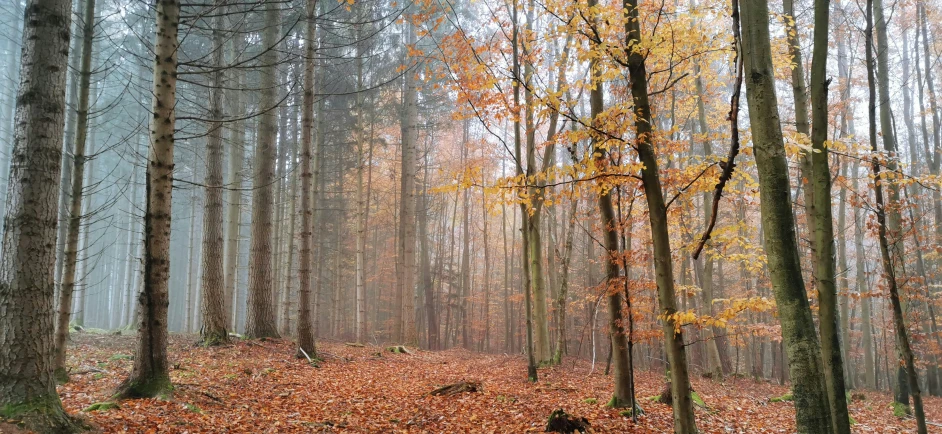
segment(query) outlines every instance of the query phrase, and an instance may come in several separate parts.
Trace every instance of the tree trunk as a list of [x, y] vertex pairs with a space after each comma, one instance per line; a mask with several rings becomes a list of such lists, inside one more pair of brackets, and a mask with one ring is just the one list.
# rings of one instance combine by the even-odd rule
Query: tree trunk
[[[231, 330], [237, 330], [237, 294], [241, 217], [243, 178], [245, 130], [245, 122], [241, 120], [233, 120], [230, 129], [230, 142], [227, 199], [224, 256], [224, 281], [225, 288], [224, 299], [225, 303], [224, 310]], [[242, 103], [241, 88], [243, 84], [243, 69], [235, 68], [230, 73], [234, 89], [228, 92], [229, 106], [237, 117], [243, 116], [244, 108]], [[244, 42], [242, 34], [237, 31], [232, 34], [229, 46], [230, 53], [229, 63], [235, 63], [243, 49]]]
[[69, 378], [66, 368], [66, 349], [69, 332], [69, 323], [72, 310], [73, 293], [76, 283], [76, 270], [78, 259], [79, 236], [81, 231], [83, 194], [84, 186], [85, 148], [88, 135], [89, 101], [90, 80], [92, 71], [91, 67], [94, 33], [96, 0], [84, 0], [84, 6], [82, 47], [78, 89], [79, 87], [78, 105], [76, 109], [76, 123], [75, 142], [72, 148], [73, 163], [66, 244], [64, 253], [65, 259], [61, 287], [59, 293], [54, 344], [55, 350], [54, 366], [56, 379], [60, 382], [67, 382]]
[[[529, 233], [527, 216], [528, 211], [525, 203], [521, 203], [522, 245], [522, 265], [523, 289], [525, 296], [525, 310], [527, 369], [527, 376], [529, 381], [534, 383], [538, 381], [538, 374], [533, 341], [533, 315], [530, 272], [529, 259]], [[520, 72], [520, 32], [518, 20], [518, 0], [513, 0], [512, 21], [513, 73], [518, 79], [513, 82], [513, 94], [514, 110], [517, 115], [514, 119], [514, 148], [516, 163], [516, 174], [519, 177], [525, 174], [521, 163], [523, 156], [521, 147], [522, 133], [519, 113], [520, 109], [520, 86], [519, 82]]]
[[203, 216], [203, 236], [201, 308], [203, 324], [200, 330], [202, 344], [208, 346], [228, 343], [228, 324], [225, 306], [225, 297], [223, 259], [223, 171], [224, 159], [222, 137], [223, 129], [222, 119], [224, 118], [222, 102], [224, 33], [224, 18], [222, 12], [225, 0], [216, 0], [216, 8], [220, 10], [214, 18], [212, 62], [217, 69], [211, 73], [212, 86], [210, 90], [210, 119], [206, 147], [205, 208]]
[[306, 17], [304, 38], [303, 89], [302, 110], [300, 175], [301, 191], [301, 225], [299, 258], [298, 344], [300, 357], [306, 354], [311, 357], [316, 357], [315, 339], [311, 322], [312, 262], [313, 197], [312, 190], [314, 181], [312, 169], [314, 114], [315, 70], [314, 62], [316, 51], [316, 12], [317, 0], [306, 0]]
[[[904, 391], [904, 384], [908, 381], [909, 391], [911, 395], [919, 434], [926, 433], [927, 429], [913, 353], [910, 344], [900, 299], [894, 263], [902, 264], [903, 256], [900, 235], [900, 216], [895, 204], [899, 203], [899, 193], [898, 186], [891, 183], [889, 197], [890, 209], [888, 213], [883, 194], [883, 186], [885, 182], [880, 180], [880, 165], [877, 159], [876, 108], [875, 82], [873, 67], [873, 19], [876, 18], [877, 56], [877, 75], [880, 86], [879, 96], [880, 104], [881, 131], [885, 150], [890, 156], [887, 165], [888, 171], [895, 171], [897, 167], [896, 159], [898, 155], [890, 111], [887, 32], [882, 0], [868, 0], [866, 41], [868, 74], [868, 81], [870, 96], [868, 109], [871, 149], [873, 153], [872, 170], [876, 181], [874, 187], [879, 240], [884, 273], [889, 289], [895, 328], [898, 353], [906, 368], [900, 365], [899, 370], [898, 392]], [[904, 401], [897, 400], [908, 405], [908, 398]], [[903, 398], [902, 393], [898, 393], [898, 398]]]
[[[674, 433], [679, 434], [697, 432], [691, 393], [683, 334], [668, 317], [676, 313], [676, 305], [667, 211], [658, 171], [658, 164], [653, 145], [653, 120], [649, 102], [645, 56], [637, 46], [642, 41], [637, 0], [624, 0], [623, 5], [627, 18], [625, 29], [628, 50], [626, 54], [632, 99], [634, 103], [636, 139], [635, 146], [642, 164], [641, 177], [647, 203], [654, 253], [653, 257], [658, 293], [659, 312], [665, 317], [662, 326], [670, 369], [674, 423]], [[610, 254], [617, 250], [614, 221], [604, 222], [606, 211], [602, 205], [603, 222], [607, 231], [613, 232], [606, 235], [606, 244]], [[610, 257], [608, 275], [610, 281], [617, 278], [618, 267]], [[623, 352], [624, 335], [613, 341], [619, 353]]]
[[841, 348], [836, 279], [836, 271], [829, 159], [829, 151], [826, 146], [828, 123], [828, 111], [827, 93], [830, 80], [827, 76], [828, 35], [830, 3], [826, 0], [815, 0], [814, 28], [811, 77], [812, 132], [811, 137], [813, 151], [810, 156], [812, 172], [811, 177], [813, 202], [811, 219], [816, 223], [812, 224], [814, 243], [814, 278], [819, 300], [819, 316], [822, 358], [834, 434], [850, 434], [850, 428]]
[[[418, 140], [418, 97], [415, 80], [415, 71], [409, 67], [404, 74], [403, 103], [401, 125], [402, 148], [400, 189], [401, 193], [399, 224], [399, 249], [401, 261], [401, 278], [398, 282], [399, 288], [401, 316], [401, 333], [398, 339], [405, 345], [417, 346], [418, 340], [415, 319], [415, 282], [416, 210], [415, 191], [416, 169], [416, 144]], [[415, 29], [411, 22], [407, 22], [407, 44], [415, 44]]]
[[167, 354], [167, 310], [169, 303], [169, 283], [172, 176], [174, 161], [175, 98], [178, 45], [177, 32], [181, 5], [175, 0], [159, 0], [156, 7], [156, 27], [155, 54], [150, 148], [146, 185], [143, 288], [139, 297], [139, 308], [138, 343], [133, 367], [129, 377], [119, 386], [115, 396], [124, 398], [168, 396], [172, 389], [170, 381]]
[[250, 253], [248, 304], [248, 315], [246, 327], [246, 336], [253, 338], [270, 337], [279, 337], [277, 327], [272, 295], [274, 280], [272, 262], [273, 199], [275, 179], [274, 172], [275, 167], [276, 115], [276, 87], [278, 55], [277, 51], [280, 11], [278, 3], [266, 2], [265, 18], [266, 26], [262, 39], [263, 46], [266, 51], [262, 56], [265, 67], [261, 74], [261, 85], [260, 108], [265, 111], [260, 115], [258, 139], [256, 146], [252, 218], [252, 231]]
[[[437, 350], [441, 349], [438, 315], [436, 310], [434, 298], [434, 286], [432, 280], [429, 238], [427, 223], [429, 210], [428, 189], [429, 163], [424, 161], [424, 180], [418, 197], [417, 210], [417, 225], [420, 251], [419, 266], [420, 284], [424, 297], [427, 326], [427, 345], [430, 350]], [[437, 261], [442, 262], [441, 255]]]
[[785, 158], [783, 138], [775, 93], [768, 20], [768, 3], [763, 0], [743, 0], [742, 5], [742, 29], [743, 37], [742, 54], [744, 62], [749, 111], [752, 127], [756, 164], [758, 170], [763, 232], [770, 276], [776, 300], [788, 357], [795, 399], [797, 431], [805, 433], [829, 433], [832, 429], [820, 352], [811, 311], [801, 274], [794, 220], [789, 192], [788, 171]]
[[12, 163], [6, 199], [8, 213], [3, 217], [2, 253], [0, 257], [0, 418], [23, 420], [26, 429], [42, 432], [70, 432], [76, 428], [65, 412], [57, 395], [54, 374], [54, 276], [58, 189], [61, 165], [71, 14], [71, 2], [63, 0], [29, 0], [26, 6], [19, 85], [17, 91], [12, 149]]

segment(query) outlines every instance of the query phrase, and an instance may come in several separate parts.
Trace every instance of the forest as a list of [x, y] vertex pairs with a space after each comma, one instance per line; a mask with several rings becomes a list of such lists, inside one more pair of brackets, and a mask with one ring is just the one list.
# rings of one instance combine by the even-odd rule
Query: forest
[[942, 94], [942, 0], [1, 0], [0, 5], [0, 354], [0, 433], [624, 432], [655, 433], [942, 433], [942, 275]]

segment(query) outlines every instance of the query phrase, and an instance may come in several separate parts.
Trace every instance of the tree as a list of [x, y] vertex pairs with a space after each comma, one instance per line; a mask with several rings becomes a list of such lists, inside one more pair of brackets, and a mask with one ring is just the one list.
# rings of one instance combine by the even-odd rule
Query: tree
[[307, 0], [306, 5], [306, 23], [303, 43], [305, 51], [303, 75], [302, 123], [301, 140], [301, 158], [299, 163], [301, 170], [301, 225], [299, 259], [298, 347], [300, 355], [306, 354], [313, 358], [316, 354], [316, 349], [311, 316], [311, 304], [312, 280], [311, 276], [312, 256], [312, 238], [313, 202], [312, 191], [313, 185], [312, 164], [314, 117], [315, 61], [316, 47], [316, 20], [317, 0]]
[[[415, 316], [415, 282], [416, 260], [415, 256], [416, 238], [416, 207], [415, 192], [416, 170], [416, 144], [418, 140], [417, 120], [418, 116], [418, 101], [415, 81], [416, 69], [411, 67], [406, 70], [403, 80], [401, 130], [402, 150], [401, 165], [399, 235], [400, 278], [397, 282], [402, 321], [398, 338], [405, 345], [418, 345]], [[407, 36], [406, 41], [407, 46], [415, 45], [415, 29], [410, 16], [405, 24]]]
[[275, 100], [278, 56], [276, 46], [278, 39], [279, 5], [276, 1], [268, 0], [265, 4], [265, 27], [262, 38], [263, 45], [266, 51], [263, 55], [264, 66], [261, 75], [261, 87], [260, 106], [263, 111], [259, 120], [259, 130], [255, 158], [256, 167], [254, 180], [250, 256], [248, 299], [248, 315], [246, 327], [246, 335], [253, 338], [278, 337], [277, 325], [272, 296], [274, 277], [272, 263], [273, 193], [276, 180], [274, 171], [275, 159], [276, 121]]
[[82, 208], [85, 173], [85, 148], [88, 135], [89, 105], [89, 91], [92, 72], [91, 63], [93, 46], [95, 14], [95, 0], [84, 0], [82, 43], [78, 90], [79, 88], [78, 103], [76, 111], [76, 127], [75, 142], [72, 148], [73, 163], [67, 230], [67, 237], [64, 248], [64, 265], [56, 318], [55, 347], [55, 374], [59, 382], [67, 382], [69, 378], [66, 368], [66, 351], [73, 300], [73, 290], [76, 284], [76, 270], [78, 263], [79, 237], [83, 218]]
[[[762, 223], [770, 276], [782, 327], [782, 333], [788, 355], [790, 375], [793, 382], [796, 412], [796, 424], [798, 432], [829, 433], [832, 429], [820, 352], [810, 306], [806, 296], [800, 267], [794, 220], [789, 193], [788, 173], [774, 81], [768, 20], [768, 3], [762, 0], [743, 0], [741, 12], [742, 34], [742, 53], [749, 109], [760, 192]], [[734, 16], [739, 12], [734, 0]]]
[[167, 321], [169, 274], [169, 252], [171, 215], [172, 175], [174, 164], [174, 141], [178, 43], [178, 28], [180, 16], [180, 3], [176, 0], [159, 0], [156, 5], [156, 31], [154, 54], [152, 117], [150, 123], [150, 148], [146, 182], [146, 203], [145, 208], [143, 288], [138, 298], [139, 323], [138, 328], [138, 341], [132, 371], [129, 376], [119, 387], [115, 395], [119, 398], [152, 397], [169, 395], [172, 389], [167, 356]]
[[57, 394], [54, 374], [53, 317], [55, 246], [58, 190], [65, 114], [65, 93], [70, 35], [70, 2], [65, 0], [30, 0], [26, 4], [19, 83], [16, 100], [11, 173], [6, 202], [8, 212], [5, 216], [0, 261], [0, 417], [23, 420], [27, 429], [43, 432], [69, 432], [78, 428], [64, 410]]
[[[666, 317], [662, 325], [670, 366], [674, 428], [674, 433], [695, 433], [696, 429], [684, 340], [682, 334], [671, 318], [676, 312], [675, 291], [667, 213], [659, 172], [657, 157], [654, 150], [654, 124], [650, 107], [645, 57], [641, 49], [641, 31], [637, 0], [624, 0], [626, 44], [626, 65], [629, 73], [631, 94], [635, 115], [635, 146], [642, 164], [641, 178], [648, 207], [649, 220], [654, 253], [653, 257], [658, 291], [658, 303], [661, 315]], [[606, 230], [613, 234], [606, 233], [606, 246], [610, 253], [617, 251], [614, 221], [606, 221], [606, 211], [600, 197], [600, 205]], [[609, 281], [617, 277], [617, 265], [610, 264]], [[621, 353], [623, 343], [619, 342], [618, 349]]]
[[222, 137], [223, 131], [223, 114], [222, 101], [223, 91], [224, 17], [223, 12], [224, 0], [216, 0], [217, 13], [213, 18], [212, 45], [212, 62], [215, 69], [211, 73], [210, 108], [206, 149], [205, 208], [203, 215], [203, 241], [201, 294], [203, 326], [200, 330], [203, 345], [211, 346], [228, 343], [228, 324], [225, 306], [225, 295], [223, 261], [224, 248], [223, 229], [223, 169], [224, 161]]
[[828, 36], [830, 3], [825, 0], [815, 0], [815, 22], [811, 74], [811, 99], [812, 121], [811, 138], [813, 151], [810, 156], [813, 207], [811, 215], [814, 241], [813, 245], [814, 277], [815, 285], [818, 291], [822, 358], [833, 427], [835, 434], [850, 434], [850, 427], [847, 407], [843, 363], [841, 348], [837, 293], [837, 281], [831, 196], [831, 184], [828, 149], [825, 145], [828, 133], [828, 106], [827, 93], [830, 80], [827, 75]]
[[[884, 274], [889, 291], [897, 342], [898, 357], [904, 362], [898, 368], [899, 375], [896, 401], [908, 404], [908, 397], [902, 396], [907, 392], [911, 394], [919, 434], [927, 433], [925, 417], [913, 352], [909, 342], [908, 331], [904, 320], [897, 279], [896, 260], [902, 258], [898, 240], [891, 241], [890, 237], [899, 234], [899, 210], [889, 211], [887, 203], [898, 203], [899, 197], [898, 186], [890, 182], [889, 202], [884, 199], [883, 186], [886, 182], [881, 179], [881, 163], [878, 157], [876, 115], [876, 80], [880, 85], [879, 99], [880, 103], [881, 130], [884, 142], [884, 148], [888, 154], [887, 171], [895, 171], [897, 166], [895, 160], [896, 145], [889, 112], [888, 69], [887, 58], [888, 45], [885, 39], [887, 34], [882, 0], [868, 0], [866, 13], [867, 25], [865, 32], [869, 98], [868, 113], [871, 150], [873, 152], [871, 168], [875, 179], [874, 188], [878, 226], [878, 235]], [[873, 58], [874, 18], [876, 18], [877, 58], [876, 63]], [[875, 79], [874, 62], [877, 70]], [[905, 403], [899, 399], [905, 397]]]

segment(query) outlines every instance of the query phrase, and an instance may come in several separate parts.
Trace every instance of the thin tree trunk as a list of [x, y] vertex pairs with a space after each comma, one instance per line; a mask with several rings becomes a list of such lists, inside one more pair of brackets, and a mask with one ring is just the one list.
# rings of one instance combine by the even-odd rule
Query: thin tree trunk
[[[642, 165], [641, 178], [648, 207], [660, 314], [668, 318], [676, 312], [676, 306], [667, 212], [658, 171], [658, 164], [653, 145], [653, 121], [649, 102], [645, 56], [636, 46], [641, 43], [641, 33], [637, 0], [623, 0], [623, 6], [627, 18], [625, 26], [627, 53], [627, 67], [631, 82], [630, 87], [636, 115], [635, 129], [636, 137], [635, 145]], [[670, 369], [674, 423], [674, 433], [696, 433], [693, 403], [690, 392], [690, 383], [683, 334], [669, 318], [662, 325]], [[617, 251], [616, 229], [612, 220], [606, 222], [604, 204], [600, 203], [606, 234], [606, 245], [610, 254]], [[618, 276], [618, 268], [614, 258], [609, 258], [608, 279], [613, 282]], [[620, 353], [625, 352], [625, 339], [622, 331], [613, 342]], [[625, 365], [622, 369], [627, 370], [627, 354], [619, 355]], [[621, 372], [624, 380], [628, 380], [629, 372]], [[596, 104], [601, 105], [601, 101], [593, 104], [593, 112]], [[616, 374], [620, 373], [616, 363]]]
[[[416, 169], [416, 146], [418, 139], [418, 97], [415, 79], [415, 71], [410, 67], [404, 75], [403, 94], [403, 106], [401, 124], [402, 150], [401, 167], [399, 233], [398, 247], [401, 259], [401, 279], [397, 281], [399, 289], [401, 315], [400, 334], [397, 338], [405, 345], [418, 346], [418, 338], [415, 317], [415, 278], [416, 262], [415, 257], [416, 235], [416, 210], [415, 191]], [[415, 27], [407, 19], [406, 40], [407, 44], [415, 44]]]
[[[236, 330], [238, 304], [235, 300], [238, 296], [238, 275], [242, 198], [245, 133], [244, 129], [245, 123], [241, 120], [234, 120], [230, 130], [230, 140], [227, 200], [224, 257], [224, 281], [225, 288], [224, 299], [225, 303], [224, 310], [231, 330]], [[241, 89], [244, 75], [241, 68], [234, 68], [231, 73], [234, 89], [227, 93], [228, 103], [235, 117], [243, 116], [244, 108], [242, 102]], [[232, 34], [229, 45], [230, 57], [229, 62], [234, 64], [243, 48], [243, 36], [237, 31]]]
[[[868, 109], [871, 149], [873, 153], [872, 170], [876, 181], [874, 185], [879, 241], [883, 263], [884, 273], [889, 289], [895, 328], [898, 354], [905, 364], [905, 375], [900, 377], [898, 390], [902, 391], [907, 378], [916, 418], [918, 432], [922, 434], [927, 432], [925, 417], [914, 359], [903, 314], [894, 265], [894, 261], [902, 262], [901, 242], [899, 238], [900, 224], [899, 212], [894, 210], [887, 212], [880, 175], [881, 170], [876, 155], [878, 151], [876, 128], [876, 99], [873, 60], [873, 43], [874, 17], [876, 21], [877, 55], [877, 75], [880, 86], [879, 96], [880, 104], [881, 131], [885, 150], [891, 155], [886, 167], [890, 171], [896, 171], [896, 144], [889, 107], [888, 51], [887, 34], [882, 0], [868, 0], [866, 40], [868, 77], [870, 96]], [[898, 186], [890, 184], [889, 202], [892, 209], [899, 201]], [[901, 364], [900, 373], [904, 369]]]
[[830, 80], [827, 76], [828, 35], [830, 2], [826, 0], [815, 0], [813, 45], [811, 75], [811, 97], [812, 123], [811, 138], [813, 151], [810, 156], [812, 172], [811, 176], [813, 205], [811, 214], [814, 243], [813, 244], [814, 278], [819, 300], [819, 317], [822, 358], [834, 434], [850, 434], [850, 428], [841, 348], [837, 292], [830, 170], [828, 158], [829, 150], [825, 145], [828, 127], [828, 108], [827, 93]]
[[175, 99], [178, 44], [177, 32], [181, 5], [175, 0], [158, 0], [156, 7], [156, 30], [152, 112], [151, 127], [151, 147], [147, 173], [145, 217], [143, 289], [139, 297], [139, 308], [138, 343], [133, 367], [129, 377], [119, 386], [115, 396], [124, 398], [168, 396], [172, 391], [167, 354], [167, 315], [169, 282], [172, 175], [174, 157]]
[[85, 153], [86, 141], [88, 136], [89, 96], [91, 70], [95, 17], [96, 0], [84, 0], [82, 47], [78, 86], [79, 90], [78, 103], [76, 110], [76, 123], [75, 142], [72, 148], [72, 174], [66, 245], [64, 253], [65, 261], [58, 302], [58, 309], [56, 318], [54, 343], [55, 353], [54, 366], [56, 379], [60, 382], [67, 382], [69, 378], [66, 368], [66, 351], [73, 300], [73, 293], [76, 283], [76, 269], [78, 258], [79, 237], [83, 218], [82, 209], [84, 183]]
[[316, 18], [317, 0], [306, 0], [306, 18], [304, 38], [303, 89], [302, 110], [300, 175], [301, 191], [301, 225], [299, 259], [298, 344], [298, 357], [306, 354], [311, 357], [316, 357], [316, 347], [312, 324], [311, 309], [312, 275], [311, 277], [314, 204], [312, 191], [315, 180], [312, 173], [314, 113], [314, 97], [316, 74], [314, 60], [316, 53]]

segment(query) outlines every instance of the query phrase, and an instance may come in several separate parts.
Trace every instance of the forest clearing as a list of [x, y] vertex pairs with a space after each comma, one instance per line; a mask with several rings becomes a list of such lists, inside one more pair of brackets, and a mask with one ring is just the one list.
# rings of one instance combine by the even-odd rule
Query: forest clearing
[[[170, 342], [174, 396], [172, 400], [140, 399], [121, 402], [118, 408], [85, 412], [93, 404], [104, 402], [130, 369], [134, 337], [83, 333], [75, 335], [69, 365], [74, 367], [71, 382], [59, 388], [63, 403], [68, 413], [79, 414], [108, 433], [210, 433], [373, 433], [377, 432], [502, 433], [543, 432], [550, 413], [557, 408], [588, 419], [593, 432], [665, 433], [671, 430], [671, 406], [652, 400], [664, 390], [664, 375], [641, 371], [637, 373], [637, 391], [644, 413], [636, 424], [620, 410], [604, 406], [610, 394], [611, 376], [605, 376], [605, 359], [598, 361], [593, 372], [589, 360], [565, 360], [561, 365], [540, 370], [541, 380], [534, 384], [519, 375], [526, 363], [519, 356], [478, 354], [459, 349], [439, 352], [417, 351], [410, 354], [390, 353], [386, 348], [369, 345], [361, 348], [334, 341], [319, 341], [319, 353], [324, 358], [316, 366], [292, 357], [292, 343], [280, 340], [238, 341], [226, 347], [200, 348], [193, 337], [173, 335]], [[698, 425], [703, 433], [794, 433], [794, 407], [790, 401], [773, 402], [788, 393], [790, 388], [765, 381], [734, 377], [721, 382], [695, 377], [692, 385], [707, 406], [697, 408]], [[902, 433], [915, 431], [914, 419], [894, 417], [891, 394], [860, 390], [849, 403], [856, 433]], [[449, 396], [429, 396], [436, 387], [466, 381], [479, 382], [480, 391]], [[927, 418], [942, 421], [942, 398], [928, 398]]]

